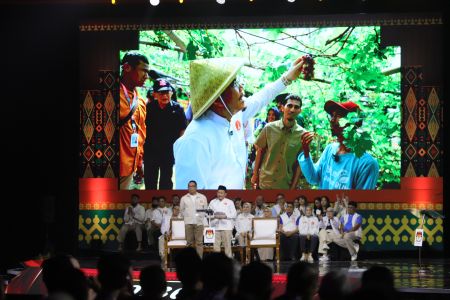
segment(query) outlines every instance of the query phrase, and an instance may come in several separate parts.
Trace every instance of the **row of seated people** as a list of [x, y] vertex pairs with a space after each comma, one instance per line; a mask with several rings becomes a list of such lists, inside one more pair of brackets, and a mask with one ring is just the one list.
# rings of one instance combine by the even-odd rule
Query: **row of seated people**
[[[193, 299], [200, 300], [221, 299], [248, 300], [284, 300], [291, 299], [314, 300], [369, 299], [397, 299], [401, 296], [395, 288], [393, 273], [385, 267], [376, 264], [363, 272], [360, 279], [352, 278], [347, 270], [334, 270], [327, 273], [319, 281], [319, 267], [305, 262], [296, 262], [289, 267], [285, 291], [282, 295], [276, 295], [273, 283], [273, 271], [269, 265], [255, 261], [239, 268], [234, 261], [222, 253], [210, 253], [202, 259], [193, 248], [184, 248], [175, 255], [176, 274], [182, 288], [173, 288], [166, 279], [166, 274], [158, 261], [150, 261], [141, 269], [134, 269], [129, 259], [123, 253], [105, 253], [97, 261], [97, 276], [87, 277], [80, 269], [80, 263], [71, 255], [59, 255], [48, 258], [42, 264], [42, 280], [46, 287], [32, 298], [40, 300], [127, 300], [175, 299], [184, 300]], [[133, 273], [140, 272], [138, 284], [133, 281]], [[20, 299], [11, 294], [7, 294], [5, 299]], [[28, 298], [17, 294], [21, 299]]]
[[[331, 243], [347, 248], [352, 260], [357, 260], [358, 244], [354, 242], [361, 237], [361, 227], [362, 219], [360, 215], [356, 213], [356, 203], [348, 201], [347, 196], [337, 200], [333, 209], [327, 199], [313, 205], [308, 205], [305, 197], [300, 197], [296, 208], [293, 203], [286, 203], [283, 193], [277, 195], [277, 204], [272, 207], [267, 206], [261, 196], [257, 197], [253, 208], [249, 201], [243, 204], [239, 214], [236, 208], [236, 203], [226, 198], [226, 187], [219, 187], [217, 198], [212, 200], [209, 204], [205, 196], [197, 192], [195, 182], [190, 182], [189, 193], [181, 198], [180, 205], [174, 204], [171, 208], [167, 206], [164, 198], [152, 202], [152, 208], [147, 210], [139, 203], [139, 195], [132, 195], [131, 206], [126, 208], [124, 218], [124, 224], [121, 229], [118, 238], [120, 244], [119, 250], [123, 249], [123, 242], [128, 231], [134, 230], [139, 244], [137, 250], [142, 250], [142, 231], [144, 227], [147, 231], [149, 245], [159, 250], [160, 255], [164, 256], [164, 243], [171, 229], [171, 219], [184, 219], [186, 246], [195, 246], [199, 255], [203, 254], [203, 228], [210, 225], [216, 228], [216, 240], [219, 239], [218, 246], [214, 242], [214, 251], [220, 251], [222, 243], [227, 255], [231, 256], [231, 244], [235, 242], [242, 247], [247, 246], [249, 234], [253, 233], [253, 218], [277, 218], [279, 224], [277, 229], [280, 237], [280, 250], [282, 260], [290, 260], [297, 259], [301, 256], [301, 260], [312, 262], [318, 251], [322, 255], [321, 260], [328, 260], [327, 252]], [[268, 260], [273, 259], [274, 253], [273, 248], [258, 249], [257, 254], [261, 260]], [[214, 213], [213, 221], [209, 225], [203, 212], [197, 212], [200, 210], [211, 209]]]

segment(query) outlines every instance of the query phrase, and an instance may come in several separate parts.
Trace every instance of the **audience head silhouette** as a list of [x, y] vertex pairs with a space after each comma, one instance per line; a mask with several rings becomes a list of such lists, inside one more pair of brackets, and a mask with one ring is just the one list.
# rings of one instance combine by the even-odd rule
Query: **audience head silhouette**
[[240, 274], [240, 279], [238, 289], [238, 293], [242, 298], [250, 300], [252, 299], [259, 300], [267, 300], [271, 299], [272, 289], [273, 291], [272, 282], [272, 271], [270, 267], [263, 263], [256, 261], [242, 267]]
[[318, 276], [318, 272], [317, 268], [313, 265], [309, 263], [303, 262], [297, 262], [291, 266], [288, 273], [286, 289], [286, 294], [291, 297], [300, 296], [302, 300], [312, 299], [313, 295], [317, 288]]
[[141, 271], [140, 276], [140, 283], [142, 288], [143, 298], [146, 299], [161, 299], [167, 289], [167, 285], [164, 271], [162, 269], [159, 265], [152, 265], [146, 267]]
[[98, 279], [101, 285], [103, 291], [111, 291], [115, 290], [122, 289], [130, 284], [131, 277], [130, 273], [131, 269], [131, 264], [128, 258], [122, 254], [118, 253], [113, 253], [111, 254], [106, 254], [100, 257], [97, 267], [98, 271]]

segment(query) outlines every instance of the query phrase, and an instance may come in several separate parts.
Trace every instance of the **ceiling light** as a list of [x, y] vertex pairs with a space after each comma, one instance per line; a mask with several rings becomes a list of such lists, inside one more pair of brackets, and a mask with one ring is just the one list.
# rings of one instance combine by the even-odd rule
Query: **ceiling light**
[[156, 6], [160, 4], [160, 0], [149, 0], [149, 1], [152, 6]]
[[225, 2], [225, 0], [217, 0], [215, 1], [219, 4], [224, 4]]

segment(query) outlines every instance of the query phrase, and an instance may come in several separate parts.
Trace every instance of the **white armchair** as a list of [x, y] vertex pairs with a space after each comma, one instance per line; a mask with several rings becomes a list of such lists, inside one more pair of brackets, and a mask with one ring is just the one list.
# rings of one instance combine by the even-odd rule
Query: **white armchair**
[[248, 239], [247, 238], [246, 257], [246, 262], [249, 263], [250, 261], [250, 254], [251, 248], [276, 248], [276, 259], [277, 265], [279, 265], [280, 259], [280, 239], [278, 231], [279, 222], [279, 218], [253, 218], [252, 222], [252, 226], [253, 230]]
[[168, 258], [171, 248], [183, 248], [187, 247], [187, 242], [185, 234], [185, 224], [183, 219], [170, 219], [170, 228], [165, 238], [164, 261], [165, 266], [167, 269], [168, 262]]

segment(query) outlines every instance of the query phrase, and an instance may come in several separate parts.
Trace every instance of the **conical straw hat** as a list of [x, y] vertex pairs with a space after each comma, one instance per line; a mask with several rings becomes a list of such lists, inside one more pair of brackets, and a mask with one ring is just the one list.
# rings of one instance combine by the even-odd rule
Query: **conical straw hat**
[[190, 62], [190, 86], [191, 100], [190, 98], [193, 114], [193, 118], [196, 119], [201, 116], [224, 91], [231, 83], [235, 78], [240, 69], [243, 65], [243, 60], [238, 58], [214, 58], [208, 59], [195, 60]]

